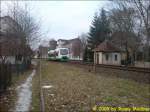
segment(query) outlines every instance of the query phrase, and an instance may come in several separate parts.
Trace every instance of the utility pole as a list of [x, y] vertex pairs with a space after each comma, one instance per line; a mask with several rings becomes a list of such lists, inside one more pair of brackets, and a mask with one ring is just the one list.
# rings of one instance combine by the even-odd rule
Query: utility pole
[[96, 51], [94, 51], [94, 71], [96, 74]]

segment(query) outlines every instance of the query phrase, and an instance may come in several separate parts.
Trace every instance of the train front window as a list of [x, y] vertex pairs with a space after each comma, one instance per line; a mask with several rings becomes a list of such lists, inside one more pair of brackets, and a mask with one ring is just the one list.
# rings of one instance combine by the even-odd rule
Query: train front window
[[61, 49], [60, 52], [61, 55], [67, 55], [68, 53], [68, 49]]

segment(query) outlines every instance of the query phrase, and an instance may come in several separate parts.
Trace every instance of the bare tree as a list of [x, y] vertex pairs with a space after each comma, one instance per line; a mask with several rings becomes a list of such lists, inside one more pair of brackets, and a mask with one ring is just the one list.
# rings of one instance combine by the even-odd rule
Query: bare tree
[[8, 15], [14, 19], [14, 21], [16, 21], [20, 26], [21, 30], [17, 28], [15, 29], [22, 35], [18, 35], [25, 39], [26, 44], [31, 45], [32, 45], [33, 41], [37, 40], [37, 39], [40, 35], [39, 30], [40, 32], [40, 21], [36, 21], [31, 15], [29, 11], [30, 9], [26, 3], [24, 7], [26, 8], [23, 8], [16, 3], [14, 2], [13, 6], [8, 9]]
[[127, 58], [128, 58], [130, 54], [130, 58], [131, 56], [133, 60], [134, 59], [135, 51], [136, 53], [140, 40], [140, 39], [137, 34], [137, 30], [134, 29], [137, 27], [136, 23], [135, 19], [136, 21], [136, 14], [132, 8], [128, 8], [125, 7], [121, 8], [115, 8], [110, 11], [110, 19], [112, 30], [112, 37], [111, 39], [113, 42], [114, 43], [125, 50], [126, 50], [127, 54], [128, 54]]
[[85, 54], [85, 50], [87, 46], [87, 34], [83, 33], [79, 36], [80, 42], [81, 40], [81, 44], [80, 47], [81, 45], [82, 58], [82, 60]]
[[138, 33], [137, 33], [140, 38], [141, 36], [141, 38], [143, 41], [145, 45], [144, 49], [143, 50], [144, 53], [143, 54], [144, 60], [146, 57], [146, 61], [149, 57], [150, 60], [149, 53], [150, 51], [148, 50], [150, 45], [150, 1], [148, 0], [125, 0], [123, 1], [115, 0], [115, 4], [116, 2], [120, 9], [121, 8], [127, 8], [125, 9], [131, 8], [133, 9], [135, 14], [136, 14], [136, 20], [135, 18], [136, 24], [139, 26], [136, 26], [137, 29], [135, 29], [136, 31], [138, 30]]
[[132, 1], [135, 7], [139, 13], [143, 22], [144, 22], [144, 25], [146, 32], [148, 42], [150, 39], [150, 1], [146, 0], [134, 0]]
[[79, 38], [81, 41], [81, 43], [84, 50], [87, 44], [87, 34], [83, 33], [79, 36]]

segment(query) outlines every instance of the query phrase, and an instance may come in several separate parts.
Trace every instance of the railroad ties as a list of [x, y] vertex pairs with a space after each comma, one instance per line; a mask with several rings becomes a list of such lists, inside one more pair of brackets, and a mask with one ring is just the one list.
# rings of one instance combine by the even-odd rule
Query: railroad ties
[[[121, 66], [117, 65], [112, 65], [100, 64], [96, 64], [97, 69], [98, 68], [101, 67], [106, 68], [117, 69], [127, 71], [143, 72], [144, 73], [150, 73], [150, 68], [135, 67], [131, 66], [127, 66], [119, 65]], [[89, 62], [87, 63], [88, 62], [83, 62], [78, 60], [76, 61], [77, 60], [72, 60], [67, 63], [75, 64], [86, 65], [90, 66], [94, 66], [95, 65], [91, 62]]]

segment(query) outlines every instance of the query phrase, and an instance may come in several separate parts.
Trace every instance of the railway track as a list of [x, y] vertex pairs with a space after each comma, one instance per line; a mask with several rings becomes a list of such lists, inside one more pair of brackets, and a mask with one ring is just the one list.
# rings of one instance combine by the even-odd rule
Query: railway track
[[123, 66], [113, 65], [99, 64], [94, 65], [94, 64], [90, 62], [86, 63], [81, 61], [70, 60], [72, 61], [67, 62], [73, 64], [87, 65], [90, 66], [96, 66], [94, 67], [98, 68], [102, 67], [105, 68], [117, 69], [127, 71], [142, 72], [145, 73], [150, 73], [150, 68], [145, 68], [137, 67], [129, 66], [125, 66], [121, 65]]
[[[98, 69], [102, 67], [105, 68], [117, 69], [127, 71], [141, 72], [144, 73], [150, 73], [150, 69], [146, 68], [132, 67], [118, 66], [114, 65], [116, 66], [112, 65], [109, 65], [99, 64], [97, 65], [96, 66], [97, 70]], [[46, 109], [45, 105], [44, 92], [42, 88], [42, 79], [41, 68], [42, 64], [41, 66], [41, 61], [40, 59], [39, 67], [40, 71], [39, 69], [40, 75], [39, 73], [40, 77], [39, 76], [40, 80], [39, 82], [40, 84], [40, 110], [41, 112], [45, 112], [45, 107]], [[80, 61], [75, 61], [73, 60], [66, 63], [67, 64], [77, 65], [78, 67], [78, 65], [85, 66], [94, 66], [94, 64], [92, 63], [87, 63]], [[61, 62], [55, 61], [51, 61], [54, 63], [59, 63]], [[149, 84], [149, 81], [145, 82]], [[135, 80], [137, 81], [136, 78]]]

